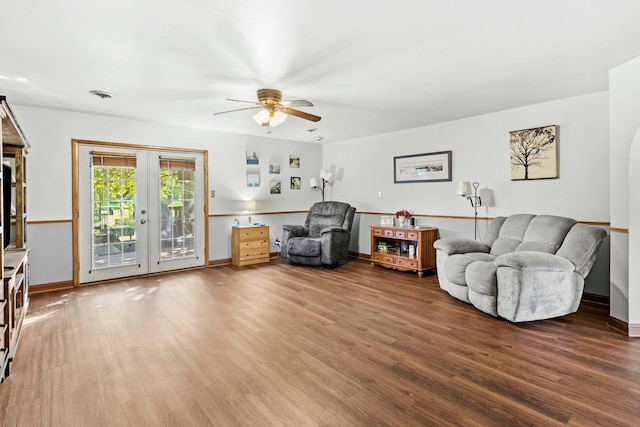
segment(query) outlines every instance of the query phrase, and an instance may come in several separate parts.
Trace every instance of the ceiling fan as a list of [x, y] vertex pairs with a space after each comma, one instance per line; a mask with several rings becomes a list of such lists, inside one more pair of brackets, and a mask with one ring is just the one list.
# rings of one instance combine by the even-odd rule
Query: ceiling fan
[[309, 107], [314, 105], [306, 100], [295, 100], [281, 101], [282, 97], [281, 91], [273, 89], [258, 89], [257, 94], [258, 102], [248, 101], [233, 99], [226, 99], [230, 101], [255, 104], [249, 107], [214, 113], [216, 115], [239, 111], [250, 110], [260, 110], [253, 118], [259, 125], [275, 127], [282, 123], [286, 120], [287, 114], [315, 122], [321, 121], [321, 117], [298, 110], [289, 107]]

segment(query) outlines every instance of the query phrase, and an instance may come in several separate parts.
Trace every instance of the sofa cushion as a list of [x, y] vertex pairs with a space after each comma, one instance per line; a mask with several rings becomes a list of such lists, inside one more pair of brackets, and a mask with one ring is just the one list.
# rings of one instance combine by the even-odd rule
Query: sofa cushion
[[563, 242], [568, 232], [577, 222], [573, 219], [563, 217], [547, 215], [539, 215], [532, 219], [528, 226], [524, 235], [523, 242], [514, 250], [519, 251], [534, 251], [555, 254]]
[[481, 241], [489, 246], [493, 246], [492, 245], [499, 236], [499, 233], [502, 226], [507, 217], [499, 216], [490, 221], [488, 225], [484, 235]]
[[[346, 213], [349, 211], [350, 205], [342, 202], [324, 202], [314, 204], [310, 209], [304, 225], [309, 228], [309, 237], [319, 237], [322, 229], [329, 227], [339, 227], [349, 229], [345, 227], [345, 221], [350, 220]], [[347, 226], [351, 226], [350, 222]]]
[[485, 295], [496, 296], [497, 294], [497, 280], [496, 273], [498, 266], [492, 261], [477, 261], [472, 263], [467, 267], [465, 275], [467, 286], [479, 294]]
[[529, 224], [535, 216], [531, 214], [514, 214], [505, 219], [500, 229], [499, 236], [494, 242], [490, 253], [494, 255], [500, 255], [514, 251], [523, 240], [526, 231]]
[[467, 267], [472, 263], [479, 261], [486, 261], [493, 262], [495, 256], [489, 254], [478, 252], [472, 252], [465, 254], [456, 254], [448, 257], [445, 263], [445, 273], [448, 280], [457, 285], [467, 285], [465, 274]]

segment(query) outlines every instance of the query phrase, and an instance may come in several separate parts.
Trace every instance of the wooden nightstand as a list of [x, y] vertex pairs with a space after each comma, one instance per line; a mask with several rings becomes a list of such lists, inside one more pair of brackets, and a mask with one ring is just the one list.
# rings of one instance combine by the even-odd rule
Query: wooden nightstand
[[232, 227], [232, 264], [240, 266], [269, 262], [269, 226], [252, 226], [236, 226]]

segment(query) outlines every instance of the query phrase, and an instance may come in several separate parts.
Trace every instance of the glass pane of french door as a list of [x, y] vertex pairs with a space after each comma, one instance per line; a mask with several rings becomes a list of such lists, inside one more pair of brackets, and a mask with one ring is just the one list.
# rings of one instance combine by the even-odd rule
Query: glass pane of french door
[[[204, 155], [199, 153], [162, 152], [160, 153], [150, 153], [149, 166], [150, 177], [155, 175], [155, 179], [149, 179], [149, 194], [157, 198], [157, 202], [149, 201], [150, 210], [149, 223], [150, 234], [149, 243], [151, 262], [149, 267], [151, 272], [158, 272], [204, 265], [205, 231], [206, 216], [204, 210]], [[159, 211], [154, 214], [154, 208]]]
[[79, 145], [78, 150], [78, 197], [79, 211], [78, 226], [79, 234], [78, 243], [79, 265], [79, 282], [83, 283], [144, 274], [148, 273], [148, 227], [146, 223], [148, 153], [144, 150], [122, 149], [112, 149], [99, 146]]
[[195, 159], [166, 159], [160, 158], [160, 194], [161, 212], [160, 235], [161, 260], [177, 259], [196, 256], [195, 216]]
[[134, 264], [138, 264], [138, 257], [136, 241], [135, 222], [136, 196], [136, 166], [122, 166], [98, 165], [92, 164], [92, 205], [93, 219], [92, 270]]

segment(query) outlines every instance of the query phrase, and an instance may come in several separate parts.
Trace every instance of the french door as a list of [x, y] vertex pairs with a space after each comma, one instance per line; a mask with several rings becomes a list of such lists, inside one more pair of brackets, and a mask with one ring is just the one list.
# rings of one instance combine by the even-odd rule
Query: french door
[[96, 145], [78, 145], [78, 233], [79, 283], [85, 283], [205, 265], [205, 193], [204, 154], [200, 152], [177, 152]]

